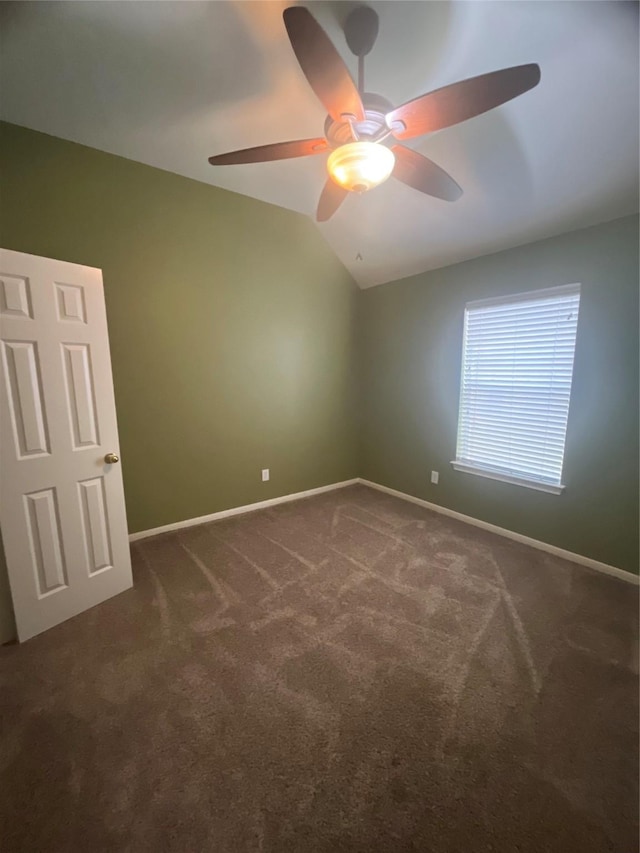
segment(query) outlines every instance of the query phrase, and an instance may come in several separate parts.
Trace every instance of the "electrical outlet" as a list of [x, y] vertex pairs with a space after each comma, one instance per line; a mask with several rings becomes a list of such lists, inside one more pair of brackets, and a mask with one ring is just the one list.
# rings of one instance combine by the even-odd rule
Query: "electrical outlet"
[[437, 485], [439, 482], [439, 472], [437, 471], [432, 471], [431, 474], [431, 483]]
[[264, 482], [269, 481], [270, 476], [270, 472], [269, 469], [262, 469], [262, 481]]

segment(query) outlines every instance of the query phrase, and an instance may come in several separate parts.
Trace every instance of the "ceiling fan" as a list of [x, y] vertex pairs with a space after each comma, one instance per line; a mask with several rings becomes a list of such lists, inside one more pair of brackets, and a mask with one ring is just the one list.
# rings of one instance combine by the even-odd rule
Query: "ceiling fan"
[[344, 28], [347, 44], [358, 60], [358, 86], [353, 80], [345, 64], [324, 30], [304, 6], [292, 6], [284, 10], [283, 19], [291, 45], [301, 68], [311, 87], [328, 112], [322, 137], [264, 145], [209, 157], [209, 163], [215, 166], [264, 162], [331, 152], [327, 161], [329, 177], [320, 196], [316, 217], [317, 221], [326, 221], [332, 216], [350, 192], [363, 192], [377, 186], [391, 176], [421, 192], [448, 201], [455, 201], [463, 192], [452, 177], [428, 158], [398, 142], [445, 128], [481, 114], [522, 94], [536, 86], [540, 80], [540, 67], [534, 63], [507, 68], [457, 82], [418, 97], [396, 108], [379, 94], [364, 92], [364, 58], [371, 50], [378, 35], [378, 15], [371, 7], [358, 6], [347, 17]]

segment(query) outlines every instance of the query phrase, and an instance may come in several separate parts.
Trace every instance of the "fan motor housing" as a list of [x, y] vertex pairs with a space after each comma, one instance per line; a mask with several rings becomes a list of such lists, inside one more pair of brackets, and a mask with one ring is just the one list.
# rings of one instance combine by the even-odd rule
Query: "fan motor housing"
[[375, 141], [377, 137], [387, 134], [389, 130], [384, 117], [393, 109], [393, 105], [386, 99], [375, 93], [363, 93], [362, 98], [366, 118], [361, 121], [334, 121], [331, 116], [327, 116], [324, 129], [326, 138], [333, 147], [339, 146], [354, 141], [352, 126], [360, 139], [367, 141]]

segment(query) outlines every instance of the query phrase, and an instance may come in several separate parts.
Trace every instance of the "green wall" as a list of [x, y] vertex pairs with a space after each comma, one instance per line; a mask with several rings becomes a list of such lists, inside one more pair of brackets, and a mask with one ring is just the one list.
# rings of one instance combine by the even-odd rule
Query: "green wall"
[[[103, 272], [129, 525], [133, 532], [356, 476], [352, 354], [356, 286], [308, 218], [255, 200], [46, 135], [5, 124], [0, 129], [1, 192], [0, 244], [7, 248], [99, 267]], [[260, 471], [271, 469], [271, 482], [261, 483]]]
[[[359, 321], [362, 404], [360, 476], [482, 520], [638, 574], [639, 508], [638, 485], [638, 355], [638, 219], [637, 215], [369, 289], [360, 294]], [[567, 489], [558, 496], [454, 471], [450, 463], [455, 456], [464, 305], [468, 301], [576, 282], [582, 284], [581, 301], [563, 479]], [[440, 485], [430, 485], [430, 470], [440, 471]]]

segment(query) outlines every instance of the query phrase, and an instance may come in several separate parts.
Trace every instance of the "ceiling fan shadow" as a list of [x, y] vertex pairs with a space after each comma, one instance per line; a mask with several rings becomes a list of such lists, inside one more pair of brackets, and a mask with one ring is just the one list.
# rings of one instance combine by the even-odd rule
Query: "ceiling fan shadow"
[[[378, 92], [393, 103], [399, 104], [429, 88], [429, 83], [449, 50], [453, 23], [452, 3], [448, 0], [433, 2], [399, 2], [395, 0], [372, 0], [366, 3], [336, 0], [314, 0], [305, 4], [325, 29], [350, 67], [354, 77], [358, 61], [350, 53], [345, 41], [344, 26], [351, 11], [358, 6], [365, 5], [373, 9], [379, 17], [378, 36], [373, 48], [365, 60], [365, 90]], [[413, 87], [415, 92], [408, 91]]]
[[526, 212], [535, 197], [535, 190], [531, 167], [523, 141], [524, 135], [519, 133], [517, 123], [499, 108], [422, 139], [415, 148], [450, 172], [463, 189], [465, 204], [472, 204], [477, 215], [503, 216], [506, 222], [516, 213]]

